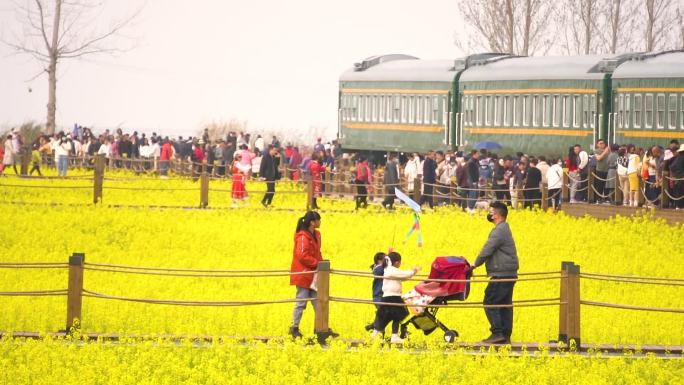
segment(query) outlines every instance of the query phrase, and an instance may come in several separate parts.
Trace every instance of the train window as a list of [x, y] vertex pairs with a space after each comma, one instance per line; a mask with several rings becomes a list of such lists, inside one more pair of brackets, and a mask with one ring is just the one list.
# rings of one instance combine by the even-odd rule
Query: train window
[[624, 112], [623, 125], [622, 127], [627, 129], [632, 127], [631, 126], [631, 94], [625, 94], [624, 97]]
[[393, 122], [398, 124], [401, 120], [401, 97], [398, 95], [394, 95], [393, 98]]
[[590, 112], [589, 99], [589, 95], [584, 95], [583, 98], [583, 104], [582, 102], [583, 110], [583, 125], [581, 125], [585, 128], [589, 128], [590, 126]]
[[415, 123], [415, 105], [414, 96], [412, 95], [408, 96], [407, 107], [407, 122], [410, 124]]
[[577, 128], [581, 127], [582, 113], [581, 95], [575, 95], [573, 96], [574, 104], [574, 112], [573, 127]]
[[668, 128], [671, 129], [675, 129], [677, 125], [677, 121], [676, 117], [677, 113], [677, 95], [675, 94], [671, 94], [669, 95], [668, 104]]
[[617, 96], [616, 95], [614, 103], [615, 115], [614, 115], [616, 120], [614, 124], [615, 127], [624, 128], [624, 95], [621, 94]]
[[472, 117], [473, 107], [472, 105], [473, 101], [473, 97], [471, 96], [466, 96], [465, 99], [465, 106], [464, 125], [467, 125], [472, 126]]
[[539, 127], [543, 126], [543, 120], [544, 102], [543, 97], [539, 95], [535, 95], [537, 96], [534, 96], [535, 103], [534, 112], [534, 126]]
[[596, 117], [597, 119], [596, 112], [596, 95], [591, 95], [589, 99], [590, 121], [590, 126], [592, 129], [595, 128], [596, 124]]
[[402, 96], [401, 107], [401, 123], [405, 123], [407, 122], [408, 110], [408, 97], [404, 95]]
[[555, 127], [559, 127], [561, 124], [563, 111], [562, 100], [560, 95], [554, 95], [553, 98], [553, 104], [552, 115], [553, 119], [552, 119], [554, 128]]
[[522, 123], [524, 112], [524, 107], [525, 109], [524, 103], [525, 99], [520, 96], [515, 96], [512, 98], [513, 102], [513, 126], [520, 126]]
[[521, 123], [525, 126], [529, 126], [532, 119], [531, 120], [533, 110], [532, 107], [532, 96], [528, 95], [527, 95], [523, 97], [523, 123]]
[[505, 102], [505, 106], [504, 107], [505, 111], [505, 115], [504, 124], [508, 127], [512, 125], [513, 117], [514, 105], [513, 104], [514, 97], [510, 96], [505, 96], [504, 98]]
[[484, 98], [481, 96], [477, 96], [476, 101], [476, 124], [478, 125], [482, 125], [485, 108], [484, 105]]
[[644, 116], [645, 120], [644, 127], [647, 128], [653, 128], [653, 113], [654, 101], [653, 94], [645, 94], [644, 99]]
[[416, 96], [415, 99], [415, 110], [416, 114], [415, 119], [415, 123], [420, 124], [422, 124], [423, 110], [423, 100], [422, 96]]
[[572, 124], [573, 109], [572, 102], [573, 100], [571, 95], [564, 95], [563, 98], [563, 103], [565, 111], [564, 112], [563, 126], [567, 128], [571, 126]]
[[358, 121], [361, 122], [365, 120], [365, 108], [366, 110], [365, 101], [366, 97], [363, 95], [359, 95], [359, 108]]
[[491, 96], [487, 96], [485, 100], [486, 100], [486, 120], [485, 124], [488, 125], [492, 125], [494, 113], [494, 106], [493, 99]]
[[680, 109], [679, 113], [680, 117], [680, 129], [683, 129], [684, 131], [684, 95], [682, 95], [681, 98], [680, 105]]
[[450, 94], [449, 97], [445, 96], [440, 97], [441, 101], [441, 110], [443, 113], [444, 119], [447, 121], [442, 121], [441, 124], [448, 124], [448, 114], [447, 101], [448, 97], [450, 102]]
[[385, 120], [385, 96], [383, 95], [379, 95], [378, 98], [378, 121], [380, 122], [384, 122]]
[[656, 97], [656, 126], [659, 130], [665, 127], [666, 110], [665, 97], [664, 94], [658, 94]]
[[493, 96], [492, 100], [494, 104], [494, 111], [493, 126], [497, 126], [501, 125], [502, 121], [503, 110], [502, 105], [502, 97], [500, 96]]
[[639, 94], [635, 94], [637, 95], [634, 95], [634, 127], [637, 128], [641, 128], [642, 124], [642, 118], [643, 100], [643, 96]]

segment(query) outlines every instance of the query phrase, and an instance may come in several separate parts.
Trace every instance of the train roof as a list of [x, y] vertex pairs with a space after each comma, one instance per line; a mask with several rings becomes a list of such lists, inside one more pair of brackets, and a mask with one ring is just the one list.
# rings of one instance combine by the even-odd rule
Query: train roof
[[449, 82], [453, 81], [456, 74], [453, 60], [421, 60], [411, 57], [404, 58], [381, 62], [373, 65], [366, 68], [360, 69], [358, 65], [345, 71], [340, 77], [340, 81], [428, 81]]
[[613, 79], [646, 78], [684, 78], [684, 50], [670, 51], [655, 53], [645, 53], [633, 55], [630, 60], [623, 63], [617, 67], [613, 74]]
[[425, 81], [452, 82], [460, 72], [479, 61], [505, 56], [507, 54], [497, 53], [479, 53], [470, 55], [454, 60], [421, 60], [412, 56], [400, 54], [381, 55], [368, 58], [350, 68], [341, 75], [340, 81]]
[[476, 81], [530, 80], [565, 80], [570, 79], [601, 80], [605, 75], [600, 65], [603, 57], [596, 55], [587, 55], [585, 56], [555, 56], [533, 57], [500, 57], [482, 61], [464, 71], [460, 79], [461, 82]]

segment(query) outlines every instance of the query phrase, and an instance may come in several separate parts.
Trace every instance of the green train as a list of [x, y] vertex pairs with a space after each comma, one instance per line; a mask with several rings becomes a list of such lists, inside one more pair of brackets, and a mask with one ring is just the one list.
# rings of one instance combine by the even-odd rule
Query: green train
[[606, 58], [599, 56], [550, 57], [524, 57], [495, 53], [471, 55], [457, 60], [423, 60], [407, 55], [387, 55], [368, 58], [342, 74], [339, 81], [338, 136], [343, 148], [350, 150], [369, 151], [423, 152], [438, 149], [447, 150], [468, 149], [478, 142], [491, 141], [501, 144], [500, 154], [520, 152], [557, 156], [567, 153], [568, 147], [577, 143], [589, 149], [600, 138], [617, 143], [633, 143], [639, 146], [666, 144], [672, 139], [684, 139], [684, 50], [655, 53], [629, 54]]

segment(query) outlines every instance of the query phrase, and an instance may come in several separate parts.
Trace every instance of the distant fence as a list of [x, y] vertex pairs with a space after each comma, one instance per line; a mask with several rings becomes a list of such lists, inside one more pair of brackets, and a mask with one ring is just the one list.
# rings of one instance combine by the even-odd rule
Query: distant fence
[[[480, 201], [506, 200], [515, 207], [536, 205], [543, 210], [556, 207], [554, 201], [558, 198], [565, 203], [571, 200], [571, 189], [583, 195], [589, 203], [602, 198], [614, 205], [624, 202], [617, 176], [601, 179], [592, 168], [584, 178], [563, 172], [561, 189], [550, 191], [547, 184], [542, 183], [538, 186], [514, 187], [487, 184], [474, 187], [458, 186], [453, 179], [448, 183], [426, 183], [419, 176], [411, 181], [403, 176], [397, 185], [383, 185], [383, 171], [379, 169], [372, 174], [371, 182], [363, 185], [367, 188], [366, 195], [371, 201], [391, 196], [394, 186], [411, 195], [416, 202], [424, 202], [426, 197], [435, 205], [443, 204], [465, 206], [469, 199]], [[209, 191], [231, 193], [230, 189], [212, 188], [209, 181], [229, 180], [228, 165], [196, 163], [180, 159], [165, 161], [150, 159], [106, 158], [102, 155], [88, 157], [69, 157], [74, 166], [93, 169], [93, 203], [103, 202], [104, 190], [151, 190], [148, 188], [104, 185], [104, 181], [133, 181], [137, 178], [106, 178], [106, 170], [124, 169], [133, 172], [161, 175], [161, 164], [166, 162], [168, 169], [176, 175], [189, 177], [200, 182], [198, 188], [159, 188], [158, 191], [198, 191], [199, 207], [209, 207]], [[308, 209], [314, 206], [313, 201], [316, 195], [331, 199], [347, 198], [360, 195], [356, 188], [360, 186], [353, 180], [354, 170], [350, 165], [337, 160], [335, 171], [327, 169], [321, 173], [320, 181], [313, 181], [310, 174], [281, 165], [280, 171], [284, 181], [295, 182], [303, 188], [299, 190], [277, 191], [277, 194], [302, 195], [302, 207]], [[653, 182], [639, 178], [638, 198], [640, 206], [665, 209], [675, 202], [682, 200], [684, 196], [674, 196], [673, 184], [684, 183], [684, 178], [674, 178], [663, 172], [658, 179], [657, 189]], [[0, 182], [0, 187], [67, 189], [88, 189], [88, 186], [25, 185]], [[49, 176], [45, 179], [85, 180], [92, 178], [87, 176], [63, 178]], [[601, 188], [609, 181], [615, 186], [609, 189]], [[314, 189], [314, 185], [320, 185], [320, 192]], [[22, 165], [22, 173], [29, 168]], [[475, 199], [468, 196], [475, 191]], [[657, 195], [649, 197], [651, 193]]]
[[[259, 278], [311, 274], [315, 272], [292, 273], [288, 270], [222, 270], [128, 266], [109, 264], [86, 263], [84, 253], [74, 253], [66, 263], [50, 262], [25, 263], [21, 262], [0, 263], [0, 269], [68, 269], [68, 283], [66, 289], [0, 292], [0, 296], [27, 297], [50, 296], [66, 296], [66, 331], [82, 327], [83, 297], [90, 297], [99, 299], [143, 303], [153, 305], [194, 306], [212, 306], [217, 307], [267, 305], [317, 300], [318, 304], [315, 316], [315, 332], [324, 339], [329, 333], [330, 302], [372, 305], [380, 304], [368, 299], [352, 298], [331, 296], [330, 275], [361, 277], [367, 279], [381, 278], [366, 272], [332, 269], [330, 261], [326, 260], [319, 262], [317, 272], [317, 294], [315, 298], [295, 299], [277, 299], [242, 301], [228, 300], [216, 301], [183, 300], [125, 297], [96, 292], [83, 287], [85, 270], [117, 274], [132, 274], [158, 276], [218, 278]], [[557, 297], [515, 300], [512, 305], [488, 305], [472, 302], [453, 303], [445, 305], [426, 305], [425, 308], [472, 308], [505, 307], [520, 308], [546, 306], [558, 306], [558, 340], [567, 343], [573, 342], [579, 346], [581, 341], [580, 309], [582, 305], [608, 308], [684, 314], [684, 309], [648, 307], [601, 302], [580, 298], [580, 283], [582, 279], [600, 281], [676, 287], [684, 287], [684, 279], [612, 275], [580, 272], [580, 266], [570, 262], [562, 262], [560, 271], [520, 273], [518, 279], [509, 279], [516, 282], [541, 281], [560, 281], [560, 290]], [[463, 280], [429, 279], [422, 276], [409, 281], [438, 282], [467, 282]], [[484, 277], [476, 276], [468, 282], [472, 284], [484, 284], [490, 281]], [[405, 306], [393, 303], [379, 303], [391, 306]]]

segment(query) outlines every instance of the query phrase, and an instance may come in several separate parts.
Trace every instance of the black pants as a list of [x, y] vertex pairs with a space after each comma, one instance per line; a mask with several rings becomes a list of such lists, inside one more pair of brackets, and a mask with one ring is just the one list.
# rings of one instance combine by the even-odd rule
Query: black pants
[[[375, 327], [379, 331], [384, 331], [387, 325], [392, 321], [392, 334], [398, 334], [401, 321], [409, 315], [409, 313], [405, 306], [393, 306], [381, 305], [378, 311]], [[382, 297], [382, 302], [387, 302], [392, 303], [403, 304], [403, 301], [400, 296], [391, 296], [387, 297]]]
[[357, 210], [362, 204], [364, 208], [368, 206], [367, 199], [368, 193], [366, 184], [363, 182], [357, 181], [356, 183], [357, 191], [356, 202], [356, 206]]
[[423, 188], [423, 194], [421, 197], [420, 205], [422, 206], [423, 204], [427, 203], [430, 208], [433, 208], [433, 186], [430, 184], [424, 183]]
[[674, 189], [672, 196], [676, 198], [683, 198], [674, 202], [674, 206], [677, 208], [684, 209], [684, 181], [680, 180], [675, 182]]
[[594, 181], [594, 187], [596, 191], [594, 192], [595, 198], [594, 196], [594, 201], [601, 202], [610, 198], [605, 198], [600, 195], [607, 195], [605, 189], [606, 181], [602, 179], [606, 179], [608, 174], [607, 171], [596, 171]]
[[524, 208], [533, 208], [535, 204], [536, 205], [540, 205], [541, 203], [541, 194], [539, 190], [524, 190], [523, 192], [523, 196], [525, 200], [524, 204]]
[[384, 199], [382, 203], [383, 206], [391, 209], [393, 206], [395, 200], [394, 187], [390, 188], [392, 189], [386, 189], [386, 193], [387, 195]]
[[267, 190], [261, 202], [266, 205], [270, 205], [274, 196], [275, 192], [275, 181], [271, 181], [267, 180], [266, 182]]
[[[512, 304], [513, 289], [516, 282], [499, 282], [498, 279], [517, 279], [516, 275], [511, 277], [503, 277], [491, 278], [485, 290], [483, 305], [508, 305]], [[501, 335], [510, 338], [512, 333], [513, 319], [513, 307], [495, 307], [493, 308], [485, 308], [485, 312], [490, 325], [490, 330], [493, 335]]]
[[503, 202], [505, 204], [510, 206], [511, 202], [511, 199], [510, 190], [506, 184], [496, 184], [495, 186], [494, 184], [495, 192], [495, 193], [497, 201]]
[[578, 179], [583, 182], [578, 183], [577, 187], [576, 198], [577, 201], [582, 201], [586, 202], [587, 198], [587, 190], [586, 188], [588, 185], [586, 180], [588, 176], [588, 171], [586, 168], [578, 171]]
[[32, 175], [34, 171], [37, 171], [39, 176], [43, 176], [42, 175], [40, 168], [40, 165], [38, 163], [34, 163], [31, 170], [29, 174]]
[[549, 207], [551, 207], [555, 209], [559, 208], [561, 204], [561, 189], [549, 189], [548, 192]]

